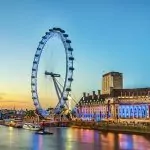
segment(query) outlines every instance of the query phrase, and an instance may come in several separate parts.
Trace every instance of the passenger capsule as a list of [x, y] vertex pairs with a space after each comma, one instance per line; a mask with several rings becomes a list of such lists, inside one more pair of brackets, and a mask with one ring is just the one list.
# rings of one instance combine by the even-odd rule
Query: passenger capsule
[[50, 32], [53, 32], [53, 29], [49, 29]]
[[36, 71], [36, 69], [34, 68], [32, 68], [32, 71]]
[[46, 36], [43, 36], [42, 39], [46, 39]]
[[57, 28], [55, 29], [61, 32], [62, 29], [61, 28]]
[[39, 54], [35, 54], [35, 57], [39, 57]]
[[54, 27], [53, 30], [57, 30], [59, 28]]
[[46, 31], [46, 35], [49, 35], [51, 33], [47, 32]]
[[70, 92], [72, 90], [70, 88], [66, 88], [66, 91]]
[[67, 80], [72, 82], [73, 80], [73, 78], [67, 78], [69, 79]]
[[62, 28], [60, 31], [61, 33], [65, 33], [65, 32]]
[[69, 70], [73, 71], [75, 69], [73, 67], [69, 67]]
[[37, 48], [38, 51], [42, 50], [40, 49], [42, 48]]
[[71, 43], [71, 40], [66, 40], [66, 43]]
[[72, 52], [73, 50], [73, 48], [67, 48], [69, 49], [67, 50]]
[[63, 100], [67, 101], [69, 99], [67, 97], [63, 97]]
[[38, 42], [41, 44], [44, 44], [44, 42], [42, 41]]
[[73, 61], [74, 59], [74, 57], [69, 57], [69, 60]]
[[60, 108], [64, 108], [65, 106], [64, 105], [60, 105]]
[[68, 36], [68, 34], [63, 34], [63, 35], [66, 39]]

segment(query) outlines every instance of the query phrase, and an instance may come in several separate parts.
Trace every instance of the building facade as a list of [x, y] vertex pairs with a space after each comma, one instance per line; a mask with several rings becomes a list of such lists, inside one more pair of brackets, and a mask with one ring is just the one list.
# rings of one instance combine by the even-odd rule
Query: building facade
[[79, 115], [83, 120], [91, 120], [93, 119], [97, 121], [103, 120], [108, 118], [117, 119], [125, 119], [129, 118], [133, 119], [146, 119], [150, 118], [150, 88], [141, 88], [127, 89], [123, 89], [123, 77], [121, 73], [116, 72], [113, 72], [103, 75], [102, 90], [102, 94], [100, 90], [98, 90], [97, 95], [95, 91], [94, 90], [92, 94], [88, 94], [84, 92], [82, 97], [77, 105], [78, 109]]
[[112, 95], [116, 98], [116, 102], [115, 100], [114, 103], [116, 111], [114, 112], [115, 116], [118, 116], [118, 118], [145, 118], [145, 119], [150, 117], [150, 88], [138, 88], [134, 89], [114, 89]]
[[123, 87], [123, 77], [122, 73], [116, 72], [111, 72], [104, 74], [102, 77], [102, 94], [110, 94], [112, 89], [122, 89]]

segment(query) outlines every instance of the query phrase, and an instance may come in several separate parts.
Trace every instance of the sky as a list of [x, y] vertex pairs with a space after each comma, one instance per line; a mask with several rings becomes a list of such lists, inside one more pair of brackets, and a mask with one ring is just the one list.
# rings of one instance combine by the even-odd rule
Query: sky
[[[0, 107], [33, 107], [31, 95], [30, 81], [32, 64], [35, 52], [41, 37], [51, 28], [56, 26], [62, 28], [68, 33], [74, 49], [75, 64], [74, 81], [72, 86], [74, 98], [78, 101], [81, 97], [83, 92], [91, 92], [95, 90], [101, 89], [102, 74], [111, 71], [115, 71], [122, 72], [124, 76], [124, 88], [145, 87], [150, 87], [150, 72], [149, 67], [150, 61], [149, 57], [150, 53], [150, 2], [145, 0], [113, 0], [77, 0], [73, 1], [69, 0], [42, 0], [14, 0], [1, 0], [0, 3]], [[54, 100], [49, 101], [41, 97], [40, 102], [44, 105], [52, 105], [57, 102]], [[46, 61], [45, 64], [50, 64], [55, 69], [55, 64], [51, 60], [42, 58]], [[63, 52], [63, 48], [61, 45], [56, 48]], [[52, 45], [53, 50], [57, 44]], [[60, 62], [59, 58], [53, 60]], [[40, 67], [44, 70], [44, 64]]]

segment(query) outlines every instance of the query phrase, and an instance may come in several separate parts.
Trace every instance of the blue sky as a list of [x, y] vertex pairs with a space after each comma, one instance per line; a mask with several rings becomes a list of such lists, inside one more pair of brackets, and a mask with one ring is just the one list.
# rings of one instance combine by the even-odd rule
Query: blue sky
[[0, 82], [0, 93], [2, 93], [1, 99], [21, 101], [31, 101], [30, 86], [30, 77], [33, 58], [38, 43], [47, 30], [54, 26], [58, 26], [64, 29], [69, 34], [72, 41], [72, 47], [74, 48], [75, 64], [76, 69], [74, 78], [75, 78], [73, 85], [73, 92], [77, 99], [81, 96], [83, 91], [89, 92], [93, 90], [101, 89], [101, 77], [104, 72], [113, 71], [118, 71], [124, 74], [124, 88], [141, 87], [150, 87], [150, 73], [149, 66], [150, 62], [149, 58], [150, 54], [150, 2], [148, 1], [129, 0], [123, 1], [116, 0], [112, 1], [106, 0], [92, 0], [94, 1], [86, 0], [78, 0], [74, 1], [66, 0], [54, 0], [56, 1], [48, 0], [16, 0], [14, 1], [10, 0], [0, 1], [0, 53], [1, 51], [0, 60], [1, 75]]

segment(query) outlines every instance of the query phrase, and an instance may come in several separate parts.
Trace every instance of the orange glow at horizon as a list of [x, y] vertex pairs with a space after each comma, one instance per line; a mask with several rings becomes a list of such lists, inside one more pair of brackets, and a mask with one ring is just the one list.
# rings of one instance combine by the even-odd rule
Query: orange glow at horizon
[[[33, 99], [32, 101], [31, 95], [20, 94], [16, 94], [12, 93], [6, 94], [2, 93], [4, 94], [0, 94], [0, 108], [5, 109], [3, 108], [13, 109], [15, 107], [17, 109], [33, 109], [35, 108], [33, 104]], [[43, 108], [47, 108], [51, 106], [51, 107], [55, 107], [57, 102], [56, 100], [50, 100], [44, 97], [41, 97], [40, 100], [40, 102]]]

